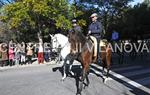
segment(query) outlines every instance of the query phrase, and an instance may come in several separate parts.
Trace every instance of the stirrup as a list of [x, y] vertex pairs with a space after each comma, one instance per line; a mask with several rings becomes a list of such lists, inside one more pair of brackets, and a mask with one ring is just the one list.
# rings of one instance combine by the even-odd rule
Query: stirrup
[[99, 56], [97, 59], [98, 64], [101, 64], [102, 62], [101, 58]]
[[97, 60], [98, 64], [101, 64], [101, 59], [99, 59]]

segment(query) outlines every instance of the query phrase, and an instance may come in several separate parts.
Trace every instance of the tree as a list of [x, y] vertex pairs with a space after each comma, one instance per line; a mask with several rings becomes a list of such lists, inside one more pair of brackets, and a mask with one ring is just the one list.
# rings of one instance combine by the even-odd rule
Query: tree
[[[67, 0], [57, 0], [57, 2], [54, 0], [22, 0], [14, 3], [9, 4], [5, 6], [4, 7], [3, 15], [0, 16], [2, 21], [8, 23], [10, 29], [17, 31], [20, 31], [17, 33], [32, 32], [33, 34], [35, 33], [39, 33], [43, 36], [45, 32], [55, 33], [57, 29], [62, 31], [66, 31], [71, 28], [71, 23], [70, 21], [73, 17], [73, 8], [76, 9], [72, 6], [74, 5], [69, 5]], [[78, 17], [81, 13], [83, 12], [77, 11], [76, 12]]]
[[117, 24], [118, 30], [121, 30], [121, 34], [122, 38], [129, 39], [133, 39], [137, 38], [136, 39], [140, 37], [140, 39], [142, 39], [146, 37], [146, 36], [148, 37], [150, 29], [149, 27], [150, 23], [150, 8], [146, 5], [143, 3], [144, 4], [140, 4], [133, 6], [135, 7], [129, 7], [127, 11], [124, 14], [122, 19], [118, 20], [116, 26]]
[[150, 7], [150, 0], [144, 0], [144, 2], [143, 3], [149, 6], [147, 7]]
[[128, 9], [128, 3], [134, 0], [73, 0], [75, 1], [77, 6], [81, 7], [85, 14], [84, 17], [88, 20], [91, 14], [95, 12], [99, 14], [100, 17], [99, 18], [101, 21], [103, 25], [106, 32], [107, 39], [108, 38], [112, 37], [111, 36], [111, 31], [115, 29], [116, 30], [120, 32], [122, 31], [120, 30], [119, 30], [121, 26], [119, 27], [117, 27], [118, 23], [122, 20], [124, 15]]

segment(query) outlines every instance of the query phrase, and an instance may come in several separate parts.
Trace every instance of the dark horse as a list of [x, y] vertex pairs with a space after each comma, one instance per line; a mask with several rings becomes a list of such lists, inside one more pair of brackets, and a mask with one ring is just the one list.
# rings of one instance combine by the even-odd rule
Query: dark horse
[[[79, 88], [77, 90], [77, 94], [81, 94], [82, 88], [83, 88], [83, 84], [85, 84], [85, 86], [88, 86], [89, 85], [89, 81], [88, 76], [89, 72], [90, 64], [94, 62], [96, 60], [93, 60], [94, 47], [93, 42], [89, 39], [86, 38], [81, 32], [73, 30], [72, 32], [69, 32], [69, 39], [68, 39], [71, 45], [71, 50], [70, 55], [69, 53], [64, 61], [63, 68], [63, 75], [64, 73], [62, 80], [63, 78], [63, 81], [66, 76], [66, 68], [67, 62], [65, 61], [69, 60], [70, 61], [69, 64], [72, 65], [74, 60], [78, 60], [81, 64], [82, 65], [82, 69], [80, 81], [81, 81], [79, 85]], [[110, 68], [111, 53], [110, 49], [105, 46], [106, 47], [101, 47], [101, 51], [102, 50], [107, 52], [101, 52], [102, 63], [103, 67], [103, 72], [104, 70], [105, 65], [107, 68], [107, 76]], [[86, 79], [86, 83], [84, 83], [85, 78]], [[71, 67], [69, 70], [71, 71]]]

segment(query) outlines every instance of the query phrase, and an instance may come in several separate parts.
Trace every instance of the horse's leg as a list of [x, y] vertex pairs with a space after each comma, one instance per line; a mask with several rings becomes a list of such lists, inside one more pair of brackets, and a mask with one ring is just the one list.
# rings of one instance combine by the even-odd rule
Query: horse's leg
[[107, 72], [106, 76], [108, 79], [109, 73], [111, 62], [111, 52], [107, 52], [106, 60]]
[[77, 92], [76, 95], [81, 95], [82, 87], [83, 83], [82, 85], [82, 77], [83, 79], [82, 74], [83, 76], [82, 72], [83, 74], [83, 70], [82, 68], [81, 74], [78, 79], [79, 79], [79, 83], [77, 88]]
[[74, 58], [71, 58], [69, 61], [69, 74], [70, 72], [73, 77], [74, 75], [74, 74], [71, 69], [72, 69], [73, 64], [74, 60]]
[[90, 83], [89, 80], [88, 76], [89, 74], [89, 69], [88, 72], [86, 74], [86, 81], [85, 88], [87, 86], [88, 87]]
[[62, 81], [64, 81], [64, 79], [65, 79], [67, 75], [66, 74], [66, 67], [67, 63], [66, 60], [67, 62], [66, 57], [63, 64], [63, 74]]
[[81, 81], [79, 87], [79, 92], [80, 94], [83, 88], [84, 81], [86, 77], [85, 69], [84, 71], [83, 69], [81, 80], [80, 78]]
[[107, 71], [106, 74], [106, 79], [103, 81], [106, 82], [109, 75], [109, 73], [111, 62], [111, 51], [109, 49], [106, 53], [106, 61], [105, 59], [106, 63], [105, 61]]
[[104, 75], [105, 74], [105, 70], [103, 69], [105, 69], [105, 65], [103, 61], [102, 62], [102, 74]]
[[83, 69], [81, 73], [81, 78], [80, 79], [81, 81], [79, 87], [79, 92], [77, 93], [80, 93], [80, 95], [83, 88], [84, 81], [86, 77], [86, 74], [84, 66]]
[[106, 76], [105, 78], [106, 73], [105, 72], [106, 63], [103, 59], [102, 64], [102, 74], [103, 76], [102, 77], [104, 83], [105, 81]]
[[107, 68], [107, 72], [106, 76], [108, 79], [109, 75], [110, 65], [110, 63], [108, 63]]
[[87, 85], [89, 85], [88, 72], [89, 68], [89, 64], [87, 63], [85, 63], [85, 65], [83, 67], [82, 75], [80, 84], [79, 88], [80, 94], [81, 92], [82, 91], [85, 78], [87, 79]]
[[71, 59], [70, 58], [70, 54], [68, 54], [64, 60], [63, 67], [63, 74], [62, 81], [64, 81], [64, 80], [67, 76], [66, 72], [67, 60]]

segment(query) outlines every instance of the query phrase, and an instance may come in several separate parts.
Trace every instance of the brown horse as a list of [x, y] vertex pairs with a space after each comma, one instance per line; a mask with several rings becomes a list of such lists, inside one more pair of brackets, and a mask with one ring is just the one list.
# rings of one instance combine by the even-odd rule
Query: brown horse
[[[111, 66], [111, 60], [112, 54], [111, 45], [106, 39], [102, 39], [100, 42], [100, 47], [99, 45], [100, 49], [100, 56], [103, 69], [102, 72], [104, 76], [105, 74], [105, 69], [104, 71], [105, 67], [107, 70], [106, 75], [107, 79], [109, 75], [109, 71]], [[99, 62], [97, 60], [97, 55], [96, 58], [94, 56], [93, 61], [95, 63]], [[105, 81], [104, 79], [103, 83]]]
[[[65, 73], [66, 65], [66, 61], [68, 60], [70, 61], [70, 65], [71, 63], [72, 65], [74, 60], [78, 60], [81, 64], [82, 66], [81, 79], [80, 77], [81, 83], [80, 81], [79, 88], [77, 90], [77, 94], [81, 94], [82, 88], [83, 88], [83, 84], [85, 84], [84, 81], [86, 78], [86, 86], [90, 85], [89, 84], [88, 73], [89, 75], [89, 67], [92, 62], [93, 49], [93, 45], [91, 41], [86, 39], [86, 38], [81, 32], [75, 31], [73, 29], [73, 31], [69, 33], [69, 39], [68, 39], [71, 45], [71, 50], [70, 54], [66, 57], [63, 67], [64, 75]], [[80, 49], [79, 48], [77, 52], [76, 47], [76, 45], [79, 45], [79, 43], [81, 48]]]
[[[93, 60], [93, 56], [94, 50], [94, 46], [92, 41], [86, 37], [80, 32], [78, 31], [74, 31], [74, 30], [71, 32], [69, 32], [69, 39], [68, 39], [71, 45], [71, 51], [69, 55], [68, 53], [68, 55], [64, 61], [63, 67], [64, 77], [61, 79], [65, 80], [64, 79], [66, 76], [66, 63], [67, 65], [66, 61], [68, 60], [71, 62], [68, 64], [72, 65], [74, 60], [79, 60], [77, 61], [81, 62], [82, 68], [81, 77], [80, 81], [81, 80], [79, 87], [79, 89], [77, 89], [77, 94], [81, 94], [81, 93], [83, 86], [85, 78], [86, 80], [86, 86], [90, 85], [89, 84], [89, 80], [88, 77], [90, 64], [96, 61], [97, 63], [97, 60]], [[104, 51], [100, 53], [103, 67], [103, 71], [104, 71], [104, 67], [107, 67], [107, 76], [108, 78], [109, 68], [110, 70], [111, 56], [111, 49], [106, 46], [100, 48], [102, 49], [100, 50]], [[71, 67], [69, 70], [71, 71]], [[98, 59], [96, 58], [94, 58], [94, 59]]]

